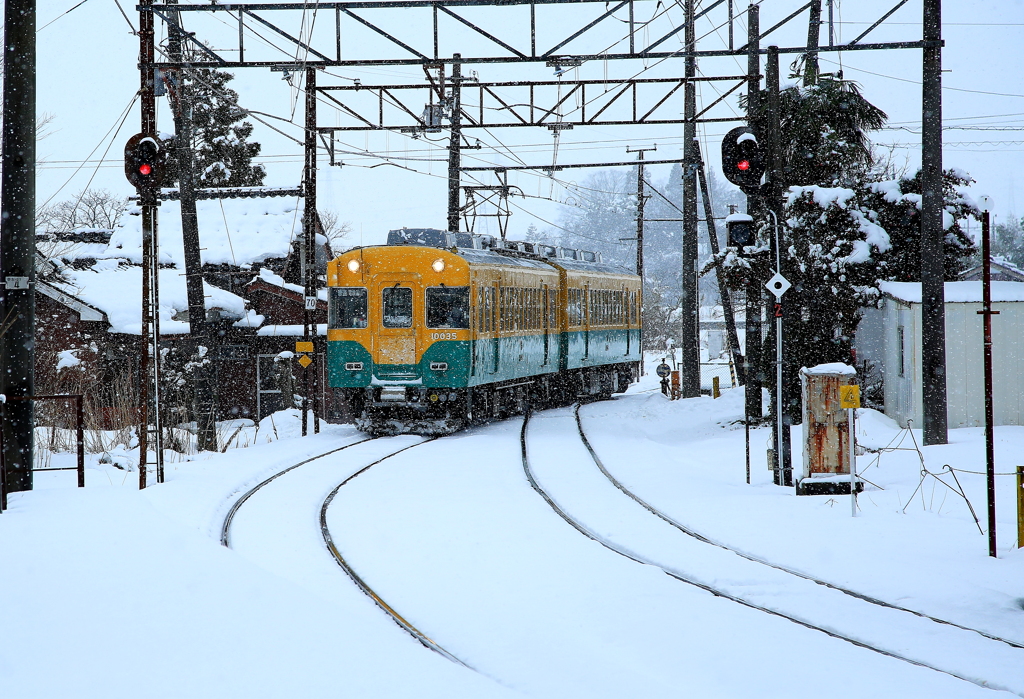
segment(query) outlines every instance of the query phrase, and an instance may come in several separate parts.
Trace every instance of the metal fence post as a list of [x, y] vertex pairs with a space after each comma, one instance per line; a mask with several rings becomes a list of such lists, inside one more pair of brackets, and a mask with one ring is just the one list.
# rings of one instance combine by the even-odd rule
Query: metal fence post
[[85, 487], [85, 462], [84, 439], [84, 395], [73, 396], [76, 402], [76, 429], [77, 451], [78, 483], [78, 487]]

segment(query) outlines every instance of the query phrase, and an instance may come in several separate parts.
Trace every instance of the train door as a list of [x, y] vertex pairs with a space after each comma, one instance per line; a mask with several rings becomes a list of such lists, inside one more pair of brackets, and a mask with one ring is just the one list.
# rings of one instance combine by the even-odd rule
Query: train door
[[583, 355], [585, 359], [589, 357], [591, 312], [590, 295], [590, 289], [589, 285], [585, 285], [582, 291], [582, 321], [584, 328], [584, 351]]
[[626, 344], [625, 355], [629, 357], [631, 346], [630, 308], [630, 293], [624, 285], [622, 290], [619, 304], [620, 308], [620, 316], [616, 320], [626, 326]]
[[386, 365], [414, 365], [416, 361], [416, 333], [415, 320], [418, 309], [415, 291], [420, 288], [418, 275], [406, 275], [401, 278], [386, 276], [377, 278], [374, 287], [375, 302], [379, 305], [378, 327], [375, 350], [375, 363]]
[[507, 320], [501, 311], [500, 304], [501, 295], [499, 286], [496, 282], [494, 285], [489, 287], [490, 301], [489, 307], [490, 321], [493, 334], [493, 340], [491, 344], [491, 361], [490, 372], [494, 374], [499, 372], [501, 332], [503, 325]]
[[540, 291], [541, 297], [541, 309], [542, 313], [540, 327], [543, 339], [543, 365], [549, 364], [549, 335], [550, 331], [549, 314], [549, 285], [543, 284]]

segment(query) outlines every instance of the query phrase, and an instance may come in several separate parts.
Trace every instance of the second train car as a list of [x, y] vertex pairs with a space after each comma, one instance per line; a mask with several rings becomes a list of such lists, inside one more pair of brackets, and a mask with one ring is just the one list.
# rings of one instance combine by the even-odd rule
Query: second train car
[[360, 429], [375, 434], [448, 434], [471, 424], [522, 412], [528, 402], [536, 406], [570, 402], [581, 396], [603, 397], [623, 390], [638, 377], [641, 354], [641, 289], [639, 276], [603, 262], [597, 253], [432, 229], [403, 229], [389, 232], [388, 245], [355, 248], [328, 264], [329, 310], [327, 337], [328, 380], [340, 408]]

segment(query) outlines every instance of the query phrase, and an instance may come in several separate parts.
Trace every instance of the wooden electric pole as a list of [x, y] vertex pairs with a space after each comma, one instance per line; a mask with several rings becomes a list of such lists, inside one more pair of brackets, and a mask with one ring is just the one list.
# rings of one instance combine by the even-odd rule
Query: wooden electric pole
[[[212, 349], [209, 345], [203, 282], [200, 238], [198, 224], [195, 188], [195, 160], [193, 148], [193, 110], [184, 68], [176, 70], [177, 80], [171, 92], [175, 131], [175, 144], [182, 232], [191, 352], [197, 358], [201, 347]], [[197, 424], [197, 446], [200, 451], [217, 451], [217, 444], [214, 401], [210, 378], [212, 366], [199, 360], [194, 375], [194, 406]], [[176, 23], [168, 26], [168, 58], [179, 63], [183, 62], [181, 20], [180, 13], [173, 13]], [[178, 0], [164, 0], [170, 5], [176, 5]], [[212, 351], [206, 355], [212, 359]]]
[[923, 38], [926, 43], [923, 53], [922, 124], [922, 178], [921, 246], [922, 324], [922, 389], [924, 445], [945, 444], [948, 440], [946, 370], [945, 365], [944, 248], [942, 164], [941, 0], [923, 0]]
[[[681, 388], [683, 398], [691, 398], [700, 396], [701, 381], [699, 331], [699, 310], [700, 306], [697, 281], [698, 236], [697, 231], [697, 197], [696, 172], [698, 159], [696, 152], [696, 95], [694, 82], [687, 81], [684, 88], [684, 127], [682, 196], [683, 210], [682, 276], [681, 376]], [[685, 0], [685, 77], [693, 79], [696, 75], [696, 58], [692, 55], [696, 48], [694, 25], [694, 0]]]
[[36, 13], [35, 0], [5, 0], [2, 159], [2, 178], [0, 188], [0, 329], [5, 329], [0, 340], [0, 392], [9, 399], [2, 407], [2, 445], [6, 492], [31, 490], [33, 486], [34, 444], [34, 408], [32, 400], [26, 400], [34, 391], [35, 298], [35, 227]]
[[644, 212], [646, 197], [644, 190], [644, 152], [657, 150], [656, 146], [645, 148], [632, 148], [627, 146], [627, 153], [637, 152], [637, 197], [636, 272], [643, 285], [644, 273]]

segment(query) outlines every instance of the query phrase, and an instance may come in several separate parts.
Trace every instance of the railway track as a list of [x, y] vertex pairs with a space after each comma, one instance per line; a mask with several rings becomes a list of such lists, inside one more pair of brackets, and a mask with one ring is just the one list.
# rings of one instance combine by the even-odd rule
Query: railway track
[[[421, 631], [383, 599], [354, 569], [344, 558], [335, 543], [327, 524], [327, 513], [332, 501], [343, 487], [371, 468], [410, 450], [439, 438], [435, 437], [397, 449], [377, 458], [359, 468], [334, 487], [320, 505], [318, 527], [327, 550], [337, 564], [360, 590], [366, 595], [400, 627], [422, 645], [452, 662], [470, 669], [474, 669]], [[231, 548], [231, 528], [237, 514], [251, 497], [284, 476], [304, 466], [360, 445], [390, 439], [386, 437], [364, 439], [333, 449], [295, 463], [269, 477], [242, 493], [228, 511], [221, 528], [221, 543], [226, 547]]]
[[873, 605], [906, 613], [940, 624], [975, 633], [985, 638], [1019, 649], [1024, 649], [1024, 644], [997, 636], [978, 629], [933, 616], [886, 601], [815, 577], [797, 570], [778, 564], [715, 540], [681, 523], [654, 507], [627, 488], [609, 472], [587, 438], [580, 414], [581, 402], [574, 407], [574, 414], [580, 438], [600, 471], [617, 489], [646, 510], [679, 531], [699, 541], [730, 552], [742, 558], [753, 562], [820, 585]]
[[[792, 611], [758, 602], [728, 589], [723, 585], [703, 580], [696, 575], [668, 565], [601, 534], [571, 513], [541, 484], [530, 461], [527, 434], [531, 416], [529, 411], [524, 419], [520, 436], [523, 468], [529, 483], [559, 517], [583, 535], [610, 550], [633, 561], [657, 568], [673, 579], [706, 591], [716, 596], [755, 610], [778, 617], [884, 656], [941, 673], [987, 689], [1006, 690], [1020, 696], [1024, 682], [1012, 682], [1017, 688], [975, 677], [962, 669], [950, 669], [925, 657], [914, 657], [895, 643], [896, 648], [888, 648], [877, 642], [863, 639], [837, 629], [835, 625], [817, 623]], [[893, 612], [933, 624], [938, 628], [949, 628], [951, 633], [975, 635], [979, 643], [998, 645], [1010, 654], [1021, 648], [1021, 644], [895, 605], [815, 578], [731, 548], [680, 524], [630, 492], [607, 470], [587, 438], [580, 419], [578, 403], [574, 412], [580, 440], [604, 478], [658, 519], [701, 544], [730, 552], [760, 567], [826, 588], [829, 594], [839, 593], [889, 613]], [[1024, 665], [1022, 654], [1017, 668]]]

